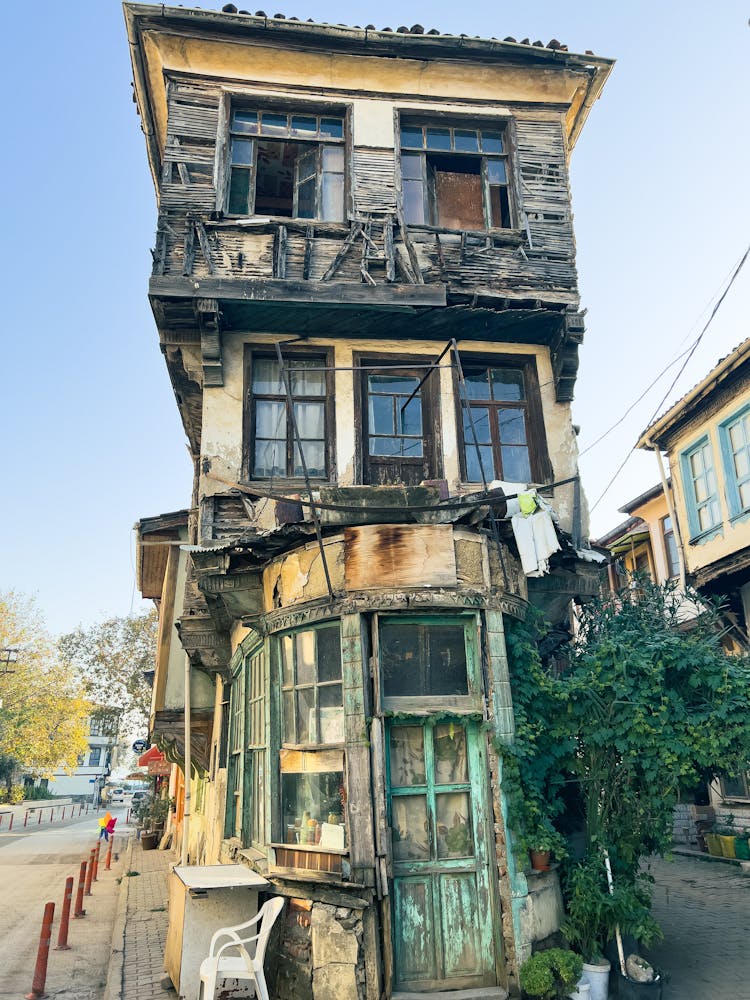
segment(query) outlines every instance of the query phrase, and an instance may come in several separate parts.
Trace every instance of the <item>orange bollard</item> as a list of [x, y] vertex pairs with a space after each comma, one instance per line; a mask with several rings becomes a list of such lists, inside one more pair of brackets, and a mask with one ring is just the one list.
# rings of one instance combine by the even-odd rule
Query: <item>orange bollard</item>
[[41, 825], [42, 820], [43, 810], [39, 808], [38, 815], [38, 824], [36, 825]]
[[83, 900], [86, 876], [87, 872], [87, 863], [85, 860], [81, 862], [79, 874], [79, 879], [74, 914], [74, 918], [81, 918], [85, 916], [86, 912], [83, 906]]
[[111, 869], [111, 861], [113, 850], [114, 834], [111, 833], [105, 862], [105, 870], [108, 871]]
[[11, 811], [10, 815], [9, 826], [8, 828], [9, 832], [11, 831], [13, 826], [14, 815]]
[[98, 867], [100, 851], [100, 842], [97, 842], [97, 845], [93, 852], [93, 874], [92, 879], [95, 883], [98, 879]]
[[85, 895], [88, 896], [92, 895], [91, 884], [93, 876], [94, 868], [95, 849], [91, 849], [90, 856], [87, 868], [85, 887]]
[[25, 812], [24, 820], [23, 824], [25, 828], [27, 825], [28, 817], [29, 813], [28, 808]]
[[45, 990], [47, 966], [51, 937], [51, 930], [55, 906], [54, 902], [48, 902], [45, 906], [38, 951], [31, 992], [25, 996], [25, 1000], [38, 1000], [46, 995]]
[[58, 935], [57, 945], [55, 950], [70, 950], [67, 940], [74, 879], [72, 876], [66, 879], [63, 907]]

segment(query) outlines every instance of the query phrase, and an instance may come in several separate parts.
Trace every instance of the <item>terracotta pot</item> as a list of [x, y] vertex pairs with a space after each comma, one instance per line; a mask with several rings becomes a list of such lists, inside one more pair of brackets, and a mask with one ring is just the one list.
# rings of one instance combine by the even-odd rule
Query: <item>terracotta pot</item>
[[550, 869], [550, 851], [539, 851], [531, 849], [529, 852], [532, 869], [538, 871], [546, 871]]
[[158, 833], [154, 832], [147, 833], [143, 833], [140, 839], [141, 845], [143, 850], [152, 850], [157, 847], [158, 839]]

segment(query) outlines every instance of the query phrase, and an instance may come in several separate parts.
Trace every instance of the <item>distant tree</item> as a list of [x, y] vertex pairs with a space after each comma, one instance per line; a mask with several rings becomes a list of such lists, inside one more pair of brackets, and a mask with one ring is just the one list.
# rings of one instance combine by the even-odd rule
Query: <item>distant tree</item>
[[118, 706], [121, 710], [119, 735], [129, 742], [134, 738], [143, 736], [147, 730], [151, 696], [151, 688], [143, 674], [154, 669], [158, 624], [156, 609], [145, 614], [114, 617], [86, 628], [80, 627], [59, 639], [58, 647], [63, 658], [75, 666], [83, 680], [88, 697], [95, 703], [102, 706]]
[[0, 648], [16, 650], [15, 659], [6, 673], [0, 673], [0, 778], [9, 788], [16, 770], [21, 769], [37, 777], [47, 776], [59, 768], [71, 771], [76, 767], [78, 758], [87, 751], [87, 721], [91, 708], [82, 683], [73, 670], [59, 658], [33, 600], [11, 591], [0, 594]]

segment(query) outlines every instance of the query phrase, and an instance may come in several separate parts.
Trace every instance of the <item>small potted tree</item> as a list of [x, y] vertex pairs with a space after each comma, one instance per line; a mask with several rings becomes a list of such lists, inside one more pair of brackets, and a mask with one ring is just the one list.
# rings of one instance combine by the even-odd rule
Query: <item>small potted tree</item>
[[143, 798], [135, 807], [135, 813], [139, 828], [141, 845], [144, 850], [152, 850], [156, 847], [170, 809], [171, 799], [150, 795]]
[[520, 983], [526, 997], [542, 1000], [565, 1000], [575, 989], [582, 972], [582, 961], [580, 956], [569, 950], [558, 948], [551, 948], [532, 955], [522, 966], [520, 972]]

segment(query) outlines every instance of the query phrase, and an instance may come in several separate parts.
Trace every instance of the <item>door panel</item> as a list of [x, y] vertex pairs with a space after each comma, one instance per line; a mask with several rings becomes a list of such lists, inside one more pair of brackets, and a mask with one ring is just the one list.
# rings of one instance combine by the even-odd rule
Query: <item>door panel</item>
[[486, 772], [477, 722], [412, 721], [390, 724], [388, 746], [389, 807], [392, 841], [394, 918], [393, 922], [395, 982], [399, 988], [416, 990], [459, 989], [496, 983], [488, 850], [484, 840], [487, 827]]

